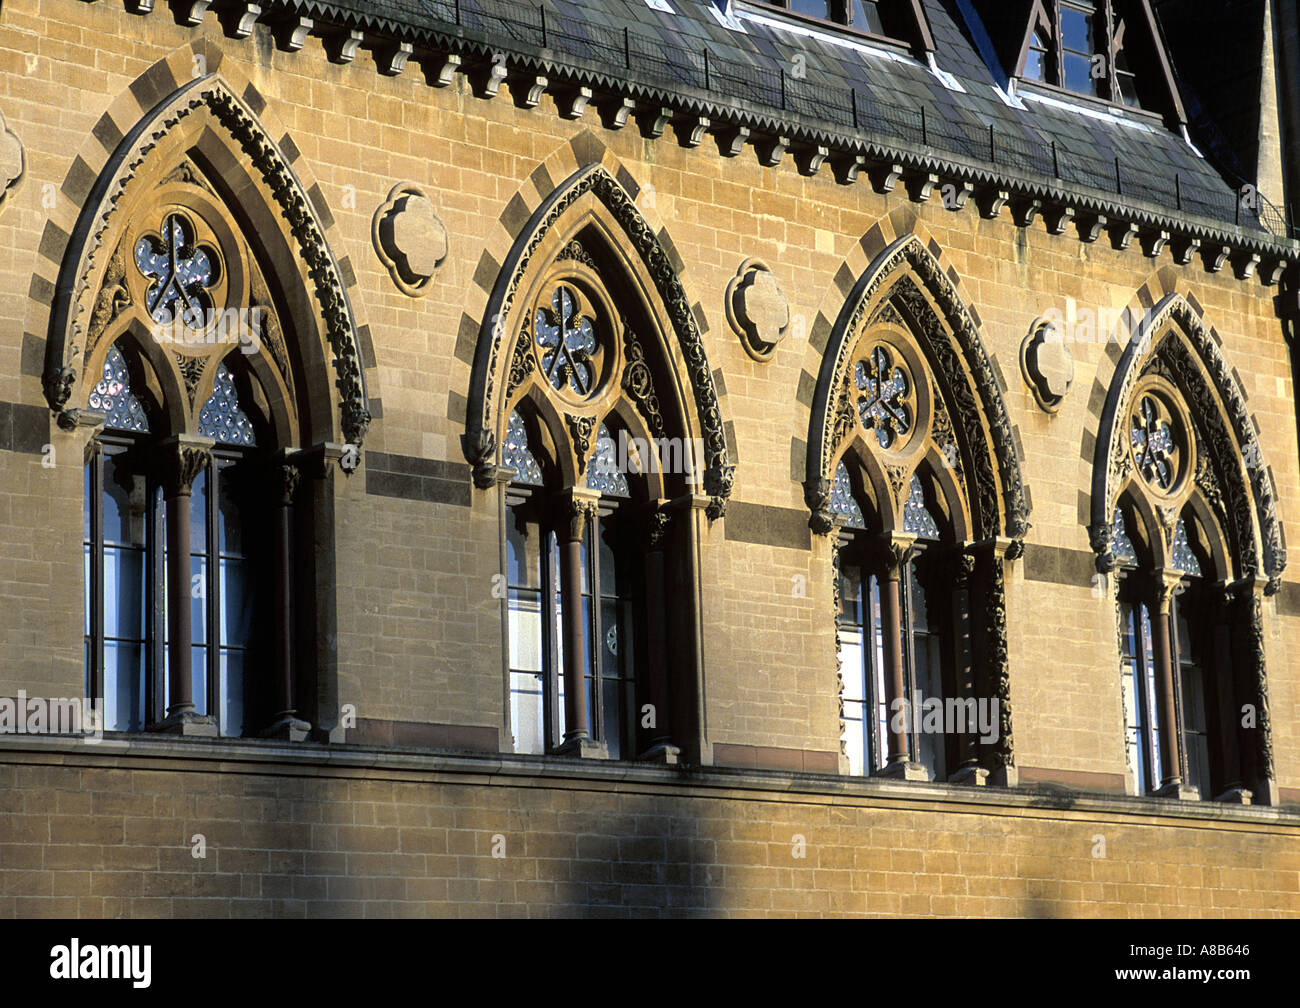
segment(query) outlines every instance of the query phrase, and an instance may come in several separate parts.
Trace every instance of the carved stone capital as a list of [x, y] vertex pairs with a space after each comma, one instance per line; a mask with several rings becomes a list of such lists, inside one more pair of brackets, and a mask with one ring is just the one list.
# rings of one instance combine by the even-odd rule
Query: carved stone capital
[[881, 565], [881, 575], [886, 581], [898, 581], [901, 577], [903, 568], [909, 560], [917, 537], [911, 534], [894, 532], [882, 534], [877, 540], [876, 545]]
[[192, 436], [177, 436], [168, 439], [158, 447], [158, 460], [164, 492], [169, 496], [186, 496], [190, 494], [193, 482], [208, 464], [211, 458], [211, 450], [215, 442], [211, 438]]
[[663, 510], [656, 510], [647, 517], [646, 526], [646, 543], [647, 551], [654, 552], [663, 550], [672, 519], [671, 513]]
[[577, 488], [572, 488], [557, 494], [557, 506], [562, 524], [560, 528], [570, 542], [581, 541], [588, 525], [598, 515], [599, 493]]
[[302, 472], [293, 464], [281, 464], [276, 467], [276, 474], [279, 493], [279, 502], [282, 507], [288, 507], [293, 504], [301, 482]]
[[1155, 607], [1161, 615], [1166, 615], [1170, 612], [1172, 600], [1177, 593], [1181, 586], [1183, 572], [1175, 569], [1159, 568], [1154, 573], [1153, 586]]

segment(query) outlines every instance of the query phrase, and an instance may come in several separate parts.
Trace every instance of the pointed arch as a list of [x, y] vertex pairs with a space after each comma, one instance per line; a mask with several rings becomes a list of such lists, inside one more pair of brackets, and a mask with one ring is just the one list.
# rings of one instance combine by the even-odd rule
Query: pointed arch
[[317, 186], [309, 178], [287, 133], [273, 139], [264, 102], [250, 84], [240, 92], [219, 70], [221, 53], [209, 43], [197, 42], [153, 66], [105, 114], [65, 182], [57, 215], [70, 221], [45, 257], [59, 266], [45, 314], [35, 313], [30, 331], [47, 331], [43, 383], [48, 403], [64, 427], [74, 427], [108, 345], [120, 333], [132, 331], [162, 383], [185, 388], [192, 400], [198, 375], [181, 375], [177, 360], [151, 336], [148, 315], [141, 313], [136, 265], [124, 243], [134, 210], [168, 186], [185, 189], [189, 203], [211, 208], [212, 240], [230, 257], [248, 258], [245, 267], [228, 275], [240, 306], [266, 307], [265, 326], [253, 335], [271, 360], [250, 365], [277, 425], [277, 435], [285, 444], [363, 443], [372, 416], [367, 390], [368, 334], [358, 327], [354, 311], [355, 279], [348, 261], [336, 259], [325, 236], [334, 223]]
[[[1261, 598], [1276, 591], [1287, 560], [1273, 474], [1266, 462], [1238, 375], [1226, 361], [1218, 334], [1207, 325], [1194, 301], [1174, 291], [1155, 301], [1143, 315], [1125, 315], [1129, 327], [1102, 408], [1092, 458], [1088, 532], [1099, 570], [1110, 573], [1118, 565], [1108, 516], [1120, 501], [1141, 515], [1149, 543], [1143, 572], [1149, 584], [1142, 598], [1130, 591], [1130, 603], [1148, 605], [1159, 636], [1170, 637], [1167, 627], [1187, 574], [1175, 548], [1180, 523], [1191, 520], [1209, 561], [1209, 570], [1194, 573], [1206, 615], [1224, 626], [1210, 664], [1221, 698], [1216, 729], [1221, 735], [1215, 769], [1200, 775], [1226, 788], [1221, 800], [1238, 800], [1243, 792], [1257, 803], [1275, 804], [1276, 796]], [[1188, 765], [1186, 727], [1171, 704], [1160, 716], [1161, 792], [1182, 796]], [[1167, 697], [1176, 691], [1174, 662], [1167, 642], [1155, 652], [1154, 672]], [[1231, 712], [1244, 702], [1255, 710], [1255, 721], [1248, 728]], [[1123, 569], [1116, 574], [1124, 591]]]
[[812, 402], [805, 472], [805, 494], [815, 530], [824, 535], [831, 527], [829, 496], [835, 466], [857, 421], [848, 388], [857, 349], [866, 328], [893, 325], [911, 332], [926, 358], [936, 387], [929, 391], [935, 405], [933, 437], [939, 451], [954, 462], [951, 467], [966, 485], [965, 497], [970, 513], [969, 525], [979, 538], [1007, 538], [1014, 541], [1013, 556], [1018, 554], [1029, 529], [1030, 504], [1021, 473], [1020, 454], [1003, 396], [1003, 386], [979, 337], [976, 318], [957, 292], [955, 277], [944, 272], [934, 252], [913, 233], [899, 238], [884, 249], [853, 285], [826, 344]]
[[[1005, 562], [1022, 554], [1030, 507], [1021, 474], [1020, 453], [1004, 400], [1005, 386], [978, 336], [978, 318], [959, 295], [957, 272], [942, 267], [939, 246], [923, 242], [902, 216], [883, 219], [861, 242], [862, 253], [877, 252], [855, 280], [848, 261], [835, 278], [843, 299], [833, 324], [818, 316], [809, 346], [820, 355], [815, 378], [806, 368], [799, 395], [811, 408], [805, 455], [805, 499], [811, 511], [810, 526], [821, 535], [834, 531], [843, 520], [833, 513], [832, 490], [840, 461], [852, 458], [851, 482], [873, 491], [880, 528], [872, 561], [868, 541], [860, 544], [881, 586], [880, 631], [888, 642], [883, 667], [887, 702], [906, 700], [908, 686], [926, 677], [939, 692], [994, 704], [999, 730], [996, 740], [954, 739], [944, 758], [922, 772], [931, 773], [940, 765], [956, 779], [1015, 781], [1009, 660], [1006, 627]], [[916, 628], [905, 616], [912, 585], [926, 581], [917, 565], [918, 529], [908, 524], [906, 511], [913, 478], [920, 471], [923, 489], [939, 504], [946, 531], [922, 553], [948, 625], [938, 624], [942, 658], [921, 660], [916, 645], [906, 643]], [[877, 772], [915, 776], [921, 743], [891, 729], [889, 762]], [[954, 629], [960, 611], [974, 631], [960, 641]], [[842, 536], [832, 537], [833, 570]]]
[[[720, 517], [730, 494], [734, 473], [730, 435], [725, 426], [718, 385], [704, 352], [700, 312], [690, 305], [681, 282], [677, 258], [648, 223], [621, 178], [604, 163], [588, 163], [552, 190], [529, 217], [500, 267], [475, 334], [462, 446], [479, 488], [489, 487], [494, 480], [505, 406], [516, 385], [536, 363], [525, 339], [527, 294], [542, 269], [559, 258], [571, 240], [581, 233], [601, 247], [603, 267], [617, 275], [623, 294], [639, 308], [640, 322], [651, 330], [643, 336], [659, 360], [645, 360], [645, 348], [625, 349], [623, 383], [634, 399], [645, 394], [637, 376], [647, 365], [668, 380], [658, 387], [654, 410], [643, 398], [641, 412], [674, 416], [682, 425], [681, 436], [702, 440], [704, 491], [710, 498], [709, 517]], [[621, 338], [637, 335], [626, 319], [617, 319]]]
[[1151, 374], [1168, 379], [1185, 399], [1195, 420], [1197, 466], [1192, 485], [1218, 515], [1224, 534], [1234, 546], [1236, 578], [1267, 578], [1266, 594], [1276, 592], [1286, 563], [1286, 551], [1278, 512], [1276, 484], [1271, 468], [1267, 465], [1239, 378], [1224, 358], [1218, 334], [1207, 325], [1195, 305], [1175, 291], [1164, 296], [1133, 326], [1111, 381], [1093, 447], [1089, 521], [1090, 542], [1103, 572], [1113, 567], [1108, 530], [1113, 505], [1133, 477], [1124, 424], [1140, 380]]

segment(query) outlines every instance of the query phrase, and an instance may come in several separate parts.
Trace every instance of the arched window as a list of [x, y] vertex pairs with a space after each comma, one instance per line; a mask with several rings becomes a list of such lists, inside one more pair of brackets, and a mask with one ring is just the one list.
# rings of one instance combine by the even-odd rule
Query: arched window
[[77, 217], [59, 251], [63, 274], [50, 309], [43, 387], [60, 427], [86, 439], [85, 663], [91, 692], [107, 691], [112, 727], [210, 735], [263, 734], [297, 741], [337, 710], [337, 686], [316, 672], [331, 667], [335, 595], [329, 557], [334, 511], [327, 482], [335, 467], [354, 470], [371, 417], [354, 286], [329, 249], [330, 222], [305, 163], [287, 156], [293, 149], [270, 110], [250, 85], [233, 91], [219, 73], [192, 74], [180, 52], [150, 71], [161, 80], [182, 82], [170, 94], [116, 103], [111, 131], [119, 140], [80, 167], [96, 176], [89, 201], [59, 210]]
[[1014, 784], [1016, 777], [1010, 703], [1010, 667], [1006, 643], [1005, 565], [1020, 556], [1029, 512], [1012, 426], [974, 316], [963, 304], [952, 272], [913, 234], [884, 248], [858, 279], [840, 311], [818, 364], [808, 440], [792, 447], [806, 452], [805, 498], [813, 531], [831, 536], [840, 656], [840, 696], [844, 728], [841, 766], [851, 772], [977, 784]]
[[1117, 570], [1117, 608], [1128, 764], [1137, 793], [1192, 798], [1243, 797], [1244, 788], [1235, 717], [1237, 688], [1233, 668], [1233, 626], [1236, 620], [1222, 531], [1196, 483], [1195, 473], [1208, 471], [1209, 460], [1197, 457], [1204, 450], [1178, 388], [1158, 374], [1148, 374], [1137, 383], [1125, 424], [1132, 475], [1113, 512], [1110, 549]]
[[515, 348], [501, 456], [502, 474], [509, 473], [505, 517], [509, 699], [508, 722], [516, 751], [622, 759], [675, 757], [667, 688], [665, 531], [671, 519], [662, 506], [666, 488], [696, 477], [699, 459], [693, 442], [668, 437], [654, 387], [655, 379], [630, 315], [620, 313], [593, 256], [574, 238], [543, 276]]
[[205, 177], [195, 163], [185, 161], [163, 178], [109, 244], [113, 250], [91, 318], [86, 357], [102, 375], [75, 414], [75, 425], [98, 425], [88, 444], [85, 485], [86, 675], [90, 696], [104, 696], [106, 728], [119, 731], [168, 730], [197, 735], [305, 737], [309, 726], [296, 713], [311, 704], [295, 671], [295, 640], [310, 636], [310, 608], [294, 604], [295, 561], [301, 539], [311, 542], [311, 519], [294, 508], [301, 399], [279, 305], [252, 249], [238, 237], [218, 195], [219, 179]]

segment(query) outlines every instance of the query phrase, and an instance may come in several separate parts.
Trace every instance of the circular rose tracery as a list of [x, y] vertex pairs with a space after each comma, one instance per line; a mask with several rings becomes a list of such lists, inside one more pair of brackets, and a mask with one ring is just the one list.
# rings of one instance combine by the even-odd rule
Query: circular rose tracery
[[1186, 436], [1181, 419], [1161, 395], [1147, 390], [1136, 397], [1129, 415], [1130, 442], [1134, 465], [1141, 479], [1153, 490], [1161, 494], [1169, 494], [1175, 491], [1183, 473]]
[[857, 362], [854, 368], [854, 383], [859, 392], [857, 406], [859, 418], [866, 429], [873, 430], [881, 447], [887, 450], [892, 448], [913, 429], [915, 421], [914, 387], [907, 370], [901, 362], [896, 363], [892, 351], [883, 344], [877, 344], [866, 358]]
[[580, 292], [572, 284], [560, 283], [553, 289], [549, 304], [539, 304], [535, 317], [535, 340], [541, 352], [541, 370], [554, 390], [587, 398], [594, 392], [599, 374], [598, 360], [599, 342], [596, 334], [595, 313]]

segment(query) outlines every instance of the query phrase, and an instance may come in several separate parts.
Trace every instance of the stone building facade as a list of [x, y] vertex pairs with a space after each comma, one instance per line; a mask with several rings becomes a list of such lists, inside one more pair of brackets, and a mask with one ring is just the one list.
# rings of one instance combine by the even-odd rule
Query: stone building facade
[[[1290, 220], [1297, 147], [1294, 11], [1246, 3], [1221, 37], [1261, 69], [1232, 91], [1196, 55], [1191, 2], [911, 0], [820, 4], [639, 0], [524, 5], [489, 2], [14, 0], [0, 11], [1, 449], [0, 501], [0, 913], [8, 915], [1295, 915], [1300, 910], [1300, 583], [1286, 562], [1300, 486], [1293, 357], [1300, 251]], [[98, 724], [59, 722], [60, 697], [100, 699]]]

